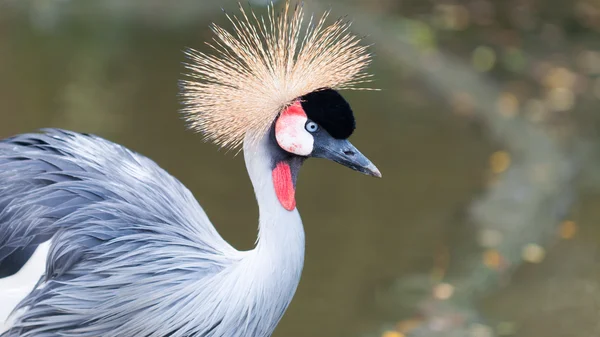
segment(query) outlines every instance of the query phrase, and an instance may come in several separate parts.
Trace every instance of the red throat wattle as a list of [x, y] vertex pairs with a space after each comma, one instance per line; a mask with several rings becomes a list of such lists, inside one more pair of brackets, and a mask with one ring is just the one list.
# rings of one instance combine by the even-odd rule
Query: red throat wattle
[[286, 210], [290, 211], [294, 210], [296, 206], [295, 195], [295, 190], [292, 179], [291, 170], [289, 164], [285, 162], [279, 162], [273, 170], [272, 175], [275, 191], [278, 199], [281, 204]]

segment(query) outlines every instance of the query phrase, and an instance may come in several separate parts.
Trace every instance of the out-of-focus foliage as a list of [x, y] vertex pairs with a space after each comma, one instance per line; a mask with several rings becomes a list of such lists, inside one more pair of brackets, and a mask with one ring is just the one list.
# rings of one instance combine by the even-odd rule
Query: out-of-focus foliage
[[[345, 93], [357, 113], [358, 127], [353, 142], [379, 166], [385, 178], [380, 181], [369, 180], [325, 163], [308, 163], [300, 178], [298, 201], [307, 230], [307, 253], [305, 273], [296, 297], [275, 336], [495, 336], [600, 336], [600, 285], [598, 209], [598, 136], [600, 92], [600, 2], [593, 0], [305, 0], [309, 12], [331, 9], [333, 18], [348, 14], [355, 30], [373, 44], [375, 84], [382, 92]], [[234, 161], [201, 142], [201, 137], [185, 132], [178, 114], [177, 81], [181, 76], [182, 48], [201, 48], [210, 37], [209, 22], [227, 23], [221, 10], [236, 11], [236, 1], [154, 0], [6, 0], [0, 3], [0, 137], [49, 125], [96, 133], [122, 143], [153, 158], [191, 188], [221, 233], [237, 247], [250, 248], [255, 237], [256, 205], [240, 159]], [[251, 5], [259, 8], [269, 1], [253, 0]]]

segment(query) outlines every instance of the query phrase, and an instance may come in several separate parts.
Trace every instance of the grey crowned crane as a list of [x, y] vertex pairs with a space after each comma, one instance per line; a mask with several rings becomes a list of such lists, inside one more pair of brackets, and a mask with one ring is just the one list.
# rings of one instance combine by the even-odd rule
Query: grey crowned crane
[[[97, 136], [50, 128], [39, 133], [22, 134], [0, 141], [0, 305], [12, 312], [0, 337], [96, 337], [100, 336], [139, 337], [219, 337], [270, 337], [296, 292], [303, 266], [305, 245], [303, 226], [295, 201], [296, 182], [301, 165], [310, 157], [329, 159], [367, 175], [382, 177], [378, 169], [347, 140], [356, 128], [352, 110], [338, 89], [359, 89], [371, 77], [365, 72], [371, 57], [358, 38], [349, 32], [349, 23], [340, 20], [326, 25], [328, 13], [303, 25], [304, 8], [287, 3], [280, 12], [270, 6], [265, 19], [242, 7], [237, 15], [228, 16], [232, 31], [213, 25], [214, 37], [211, 55], [191, 50], [187, 51], [189, 78], [181, 82], [184, 114], [191, 128], [204, 134], [207, 139], [226, 149], [242, 149], [259, 208], [259, 233], [255, 249], [238, 252], [219, 235], [189, 190], [150, 159]], [[45, 261], [43, 270], [37, 270], [35, 282], [16, 289], [9, 288], [33, 254]]]

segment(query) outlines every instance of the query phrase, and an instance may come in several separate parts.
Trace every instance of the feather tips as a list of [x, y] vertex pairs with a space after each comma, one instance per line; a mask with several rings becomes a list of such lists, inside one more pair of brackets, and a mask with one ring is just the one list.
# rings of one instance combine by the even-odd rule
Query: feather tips
[[216, 25], [211, 26], [215, 36], [212, 43], [207, 43], [214, 53], [208, 54], [190, 49], [185, 53], [191, 61], [186, 64], [190, 78], [182, 81], [183, 113], [191, 128], [204, 134], [207, 139], [222, 147], [233, 149], [239, 148], [248, 133], [252, 136], [248, 139], [256, 141], [267, 131], [280, 111], [299, 97], [322, 88], [343, 89], [364, 89], [357, 86], [370, 80], [370, 75], [365, 72], [371, 58], [366, 46], [360, 45], [360, 39], [349, 31], [350, 23], [340, 19], [327, 26], [328, 11], [317, 20], [311, 15], [305, 28], [303, 24], [305, 16], [303, 6], [296, 5], [291, 11], [287, 0], [281, 13], [276, 13], [273, 5], [269, 6], [267, 18], [257, 16], [252, 10], [248, 11], [241, 6], [239, 15], [226, 15], [232, 26], [231, 32]]

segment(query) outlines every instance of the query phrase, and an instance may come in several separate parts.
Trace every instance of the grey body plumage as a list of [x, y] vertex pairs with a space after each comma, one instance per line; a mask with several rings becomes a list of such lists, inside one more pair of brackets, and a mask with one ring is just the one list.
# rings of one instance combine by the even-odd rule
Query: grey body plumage
[[[268, 323], [268, 317], [249, 319], [243, 311], [235, 312], [236, 301], [214, 296], [227, 273], [235, 272], [245, 254], [234, 249], [220, 237], [191, 193], [178, 181], [147, 158], [98, 137], [59, 130], [47, 130], [47, 134], [24, 134], [0, 142], [0, 261], [16, 249], [36, 245], [53, 238], [45, 274], [38, 288], [28, 295], [19, 306], [29, 308], [2, 337], [24, 336], [268, 336], [277, 322]], [[219, 309], [219, 301], [227, 301], [227, 311]], [[274, 316], [281, 316], [287, 304], [283, 304]], [[241, 298], [245, 294], [227, 289]], [[237, 319], [240, 324], [230, 324]]]

